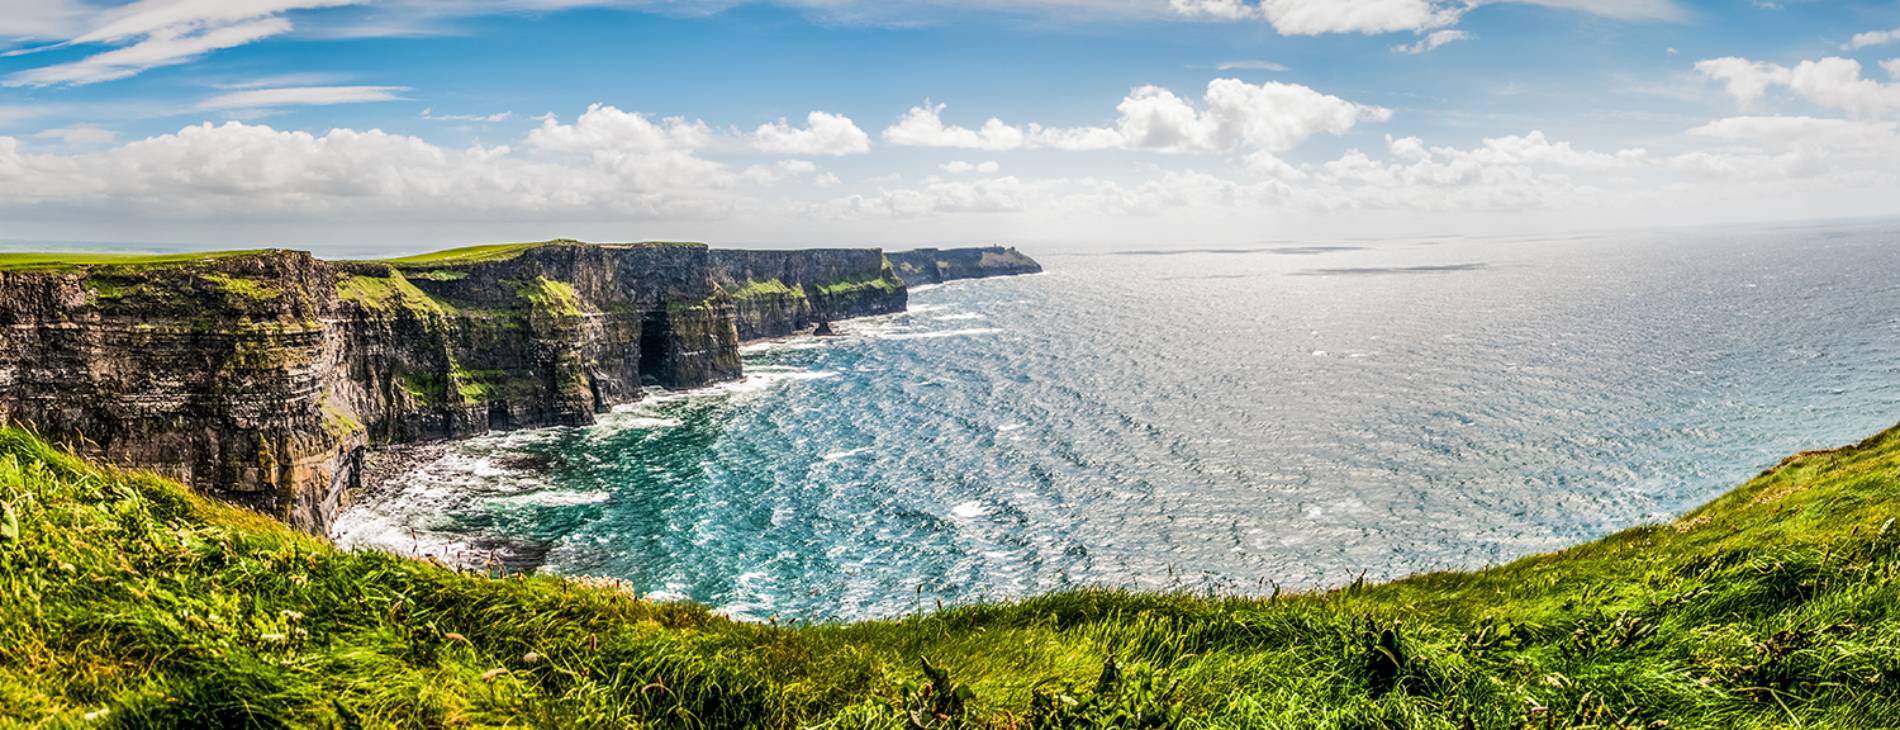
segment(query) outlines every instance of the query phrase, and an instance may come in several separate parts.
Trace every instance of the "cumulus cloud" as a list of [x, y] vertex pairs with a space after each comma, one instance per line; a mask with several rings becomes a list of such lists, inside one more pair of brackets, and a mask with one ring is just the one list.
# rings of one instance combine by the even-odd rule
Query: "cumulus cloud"
[[986, 174], [994, 174], [1000, 170], [1000, 164], [994, 160], [975, 163], [958, 160], [942, 164], [938, 167], [943, 171], [953, 174], [979, 173]]
[[658, 119], [597, 104], [570, 123], [549, 117], [513, 146], [444, 147], [414, 136], [339, 128], [319, 134], [237, 122], [198, 125], [92, 152], [34, 153], [17, 138], [0, 136], [0, 188], [18, 192], [0, 199], [0, 209], [15, 215], [91, 215], [81, 211], [110, 211], [118, 219], [299, 221], [381, 217], [405, 220], [533, 220], [625, 218], [702, 219], [726, 215], [750, 198], [752, 187], [807, 177], [822, 185], [816, 164], [801, 159], [739, 169], [698, 154], [715, 144], [714, 131], [704, 123], [680, 118]]
[[752, 144], [759, 151], [775, 154], [835, 156], [869, 153], [871, 147], [869, 137], [849, 117], [820, 111], [808, 113], [806, 129], [795, 128], [784, 119], [759, 126], [753, 135]]
[[1900, 65], [1890, 61], [1882, 66], [1895, 81], [1886, 83], [1863, 77], [1861, 63], [1851, 59], [1833, 57], [1804, 61], [1792, 67], [1734, 57], [1704, 60], [1696, 64], [1697, 71], [1710, 78], [1724, 82], [1729, 94], [1745, 107], [1759, 101], [1770, 88], [1785, 87], [1812, 104], [1841, 111], [1855, 117], [1883, 117], [1900, 112]]
[[1754, 62], [1740, 57], [1725, 57], [1700, 61], [1694, 66], [1697, 71], [1707, 77], [1725, 83], [1726, 91], [1744, 107], [1752, 105], [1762, 98], [1771, 86], [1786, 84], [1792, 76], [1788, 68], [1775, 64], [1763, 62]]
[[946, 125], [940, 116], [948, 105], [926, 101], [922, 105], [911, 108], [894, 124], [882, 131], [882, 139], [893, 144], [911, 146], [992, 150], [1009, 150], [1024, 147], [1028, 139], [1022, 130], [1008, 125], [993, 116], [979, 130]]
[[1175, 153], [1241, 152], [1274, 156], [1317, 134], [1344, 134], [1362, 121], [1385, 121], [1392, 115], [1388, 109], [1354, 103], [1296, 84], [1273, 82], [1252, 84], [1236, 79], [1211, 80], [1198, 105], [1161, 86], [1145, 86], [1134, 89], [1118, 104], [1116, 123], [1106, 127], [1046, 127], [1034, 123], [1019, 128], [992, 116], [979, 130], [945, 124], [940, 116], [945, 105], [927, 103], [913, 108], [883, 134], [892, 144], [988, 150], [1047, 148], [1075, 151], [1119, 149]]
[[1572, 207], [1596, 199], [1602, 189], [1577, 177], [1630, 173], [1658, 167], [1659, 160], [1641, 148], [1604, 152], [1584, 150], [1536, 132], [1488, 139], [1473, 148], [1433, 147], [1415, 137], [1389, 138], [1383, 159], [1355, 150], [1327, 162], [1295, 166], [1283, 162], [1253, 178], [1226, 177], [1203, 171], [1168, 171], [1152, 179], [1131, 183], [1093, 178], [1026, 179], [1010, 176], [965, 180], [930, 179], [918, 185], [847, 196], [807, 207], [810, 214], [843, 219], [916, 217], [970, 213], [1062, 213], [1086, 216], [1179, 215], [1184, 211], [1209, 209], [1334, 211], [1348, 209], [1461, 210], [1499, 211]]

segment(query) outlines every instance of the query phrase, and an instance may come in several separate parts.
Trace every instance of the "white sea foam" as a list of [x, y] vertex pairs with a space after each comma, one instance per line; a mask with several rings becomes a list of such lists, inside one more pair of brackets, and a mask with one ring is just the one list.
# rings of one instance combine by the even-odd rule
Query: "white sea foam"
[[973, 519], [985, 516], [990, 513], [989, 508], [979, 501], [973, 500], [960, 503], [952, 507], [951, 514], [956, 517], [964, 519]]
[[1001, 328], [970, 328], [942, 331], [914, 332], [903, 332], [884, 335], [884, 339], [900, 340], [923, 339], [932, 339], [987, 335], [1002, 332]]
[[974, 313], [958, 313], [933, 317], [932, 319], [936, 321], [962, 321], [986, 319], [985, 315]]
[[870, 452], [870, 447], [861, 447], [853, 449], [829, 452], [823, 458], [824, 463], [830, 463], [839, 461]]
[[610, 497], [608, 493], [601, 491], [550, 490], [497, 498], [489, 501], [493, 504], [554, 507], [593, 504], [607, 501]]

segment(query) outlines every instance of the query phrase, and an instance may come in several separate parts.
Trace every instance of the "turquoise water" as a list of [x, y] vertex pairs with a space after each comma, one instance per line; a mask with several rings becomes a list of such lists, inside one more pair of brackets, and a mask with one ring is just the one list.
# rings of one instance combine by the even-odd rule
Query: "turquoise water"
[[747, 347], [747, 381], [703, 391], [662, 395], [605, 416], [597, 427], [519, 432], [473, 440], [346, 514], [338, 541], [475, 562], [491, 557], [563, 573], [625, 577], [644, 593], [706, 602], [740, 617], [821, 620], [875, 617], [1080, 586], [1255, 593], [1490, 564], [1662, 519], [1707, 499], [1794, 451], [1858, 440], [1900, 418], [1900, 226], [1864, 225], [1532, 240], [1470, 239], [1266, 244], [1216, 251], [1039, 256], [1049, 273], [920, 289], [908, 314], [845, 323], [845, 338], [777, 341]]

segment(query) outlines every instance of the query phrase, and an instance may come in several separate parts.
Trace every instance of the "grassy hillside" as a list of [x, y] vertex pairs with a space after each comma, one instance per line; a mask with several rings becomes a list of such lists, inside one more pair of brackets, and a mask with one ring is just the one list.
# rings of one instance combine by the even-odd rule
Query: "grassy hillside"
[[897, 622], [794, 628], [729, 622], [694, 606], [648, 604], [607, 582], [589, 586], [550, 577], [492, 579], [382, 554], [346, 554], [262, 518], [209, 502], [159, 478], [91, 468], [16, 430], [0, 433], [0, 723], [121, 726], [964, 727], [1233, 727], [1636, 728], [1885, 727], [1900, 723], [1900, 528], [1900, 429], [1845, 450], [1799, 456], [1672, 524], [1634, 529], [1583, 546], [1480, 572], [1438, 574], [1314, 595], [1248, 600], [1085, 592], [938, 613]]

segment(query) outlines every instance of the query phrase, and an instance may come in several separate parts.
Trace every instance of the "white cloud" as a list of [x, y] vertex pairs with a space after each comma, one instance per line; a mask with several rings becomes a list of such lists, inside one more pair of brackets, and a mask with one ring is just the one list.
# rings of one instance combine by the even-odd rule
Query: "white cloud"
[[1786, 84], [1791, 76], [1790, 71], [1785, 67], [1770, 63], [1752, 61], [1736, 56], [1699, 61], [1694, 68], [1706, 77], [1723, 82], [1727, 91], [1743, 107], [1751, 106], [1762, 98], [1771, 86]]
[[948, 105], [931, 103], [927, 99], [924, 104], [912, 108], [901, 117], [899, 121], [881, 132], [883, 139], [893, 144], [911, 146], [992, 150], [1008, 150], [1023, 147], [1027, 141], [1024, 132], [993, 117], [978, 130], [944, 124], [940, 115]]
[[0, 0], [0, 38], [28, 39], [63, 38], [74, 32], [90, 9], [76, 0]]
[[1413, 44], [1402, 44], [1391, 47], [1393, 52], [1414, 55], [1426, 53], [1437, 49], [1447, 44], [1473, 38], [1473, 34], [1460, 30], [1442, 30], [1433, 32]]
[[289, 11], [362, 4], [369, 0], [141, 0], [123, 6], [108, 14], [103, 24], [72, 39], [72, 43], [107, 43], [191, 27], [214, 27], [281, 15]]
[[928, 103], [912, 109], [882, 135], [892, 144], [987, 150], [1005, 150], [1042, 147], [1074, 151], [1117, 149], [1178, 153], [1248, 152], [1257, 155], [1276, 155], [1317, 134], [1344, 134], [1361, 121], [1383, 121], [1390, 118], [1390, 110], [1351, 102], [1296, 84], [1266, 82], [1256, 85], [1236, 79], [1211, 80], [1199, 106], [1163, 87], [1145, 86], [1132, 90], [1117, 107], [1117, 119], [1113, 127], [1046, 127], [1032, 123], [1023, 129], [991, 117], [979, 130], [944, 124], [940, 116], [945, 105]]
[[489, 123], [496, 123], [508, 121], [514, 117], [513, 112], [507, 111], [488, 114], [435, 114], [432, 108], [424, 108], [420, 114], [422, 118], [433, 121], [443, 121]]
[[1850, 41], [1842, 46], [1842, 50], [1851, 51], [1886, 44], [1900, 39], [1900, 27], [1891, 30], [1867, 32], [1854, 35]]
[[400, 92], [408, 91], [407, 87], [391, 86], [318, 86], [251, 89], [223, 94], [202, 101], [197, 108], [209, 110], [226, 109], [251, 109], [290, 106], [311, 106], [404, 100]]
[[1216, 70], [1223, 71], [1246, 70], [1254, 70], [1280, 72], [1290, 70], [1286, 66], [1275, 62], [1264, 60], [1235, 60], [1220, 63], [1215, 66]]
[[688, 121], [681, 117], [669, 117], [656, 124], [643, 113], [622, 111], [618, 108], [595, 103], [572, 124], [563, 124], [552, 114], [545, 116], [540, 127], [531, 131], [526, 141], [532, 147], [557, 152], [611, 156], [632, 153], [659, 152], [697, 149], [710, 145], [714, 132], [702, 121]]
[[1785, 87], [1812, 104], [1842, 111], [1857, 117], [1880, 117], [1900, 112], [1900, 64], [1889, 62], [1882, 66], [1896, 82], [1884, 83], [1862, 77], [1862, 65], [1856, 60], [1834, 57], [1804, 61], [1792, 67], [1731, 57], [1701, 61], [1695, 68], [1709, 78], [1723, 81], [1729, 94], [1746, 108], [1760, 100], [1770, 88]]
[[1496, 0], [1502, 2], [1513, 2], [1581, 12], [1622, 20], [1636, 20], [1682, 22], [1690, 19], [1690, 13], [1674, 0]]
[[1170, 0], [1170, 8], [1181, 15], [1225, 20], [1264, 19], [1283, 35], [1314, 35], [1332, 33], [1382, 33], [1400, 31], [1419, 31], [1445, 27], [1456, 23], [1466, 9], [1462, 5], [1436, 0], [1256, 0]]
[[746, 180], [759, 185], [769, 185], [785, 180], [815, 174], [820, 168], [814, 163], [807, 160], [789, 159], [780, 161], [772, 165], [751, 165], [741, 173]]
[[52, 65], [18, 72], [6, 77], [5, 86], [46, 86], [60, 84], [84, 85], [125, 78], [152, 68], [186, 63], [212, 51], [238, 46], [287, 32], [291, 29], [290, 22], [279, 17], [205, 29], [193, 27], [159, 29], [133, 45], [93, 55], [71, 63]]
[[71, 147], [95, 146], [112, 143], [117, 137], [116, 133], [91, 124], [79, 124], [70, 126], [45, 130], [32, 135], [36, 139], [53, 140]]
[[[708, 219], [728, 216], [743, 203], [758, 207], [751, 188], [801, 178], [823, 187], [838, 182], [809, 161], [790, 159], [740, 170], [696, 154], [716, 141], [705, 123], [675, 118], [660, 120], [598, 104], [568, 125], [551, 118], [529, 132], [518, 146], [449, 148], [407, 135], [340, 129], [314, 134], [235, 122], [199, 125], [101, 150], [55, 154], [30, 152], [17, 138], [0, 136], [0, 188], [18, 192], [0, 200], [8, 215], [61, 215], [90, 220], [107, 210], [115, 220], [217, 220], [320, 221], [346, 213], [353, 219], [420, 220]], [[73, 130], [60, 134], [101, 143], [96, 133]]]
[[808, 113], [806, 129], [795, 128], [784, 119], [759, 126], [753, 135], [752, 145], [760, 151], [777, 154], [835, 156], [869, 153], [871, 147], [869, 137], [846, 116], [819, 111]]
[[1282, 35], [1315, 35], [1333, 33], [1375, 34], [1406, 31], [1422, 33], [1455, 25], [1469, 10], [1489, 2], [1511, 2], [1577, 11], [1624, 20], [1684, 20], [1688, 14], [1673, 0], [1170, 0], [1169, 9], [1181, 16], [1220, 20], [1266, 20]]
[[[67, 63], [50, 65], [16, 72], [6, 77], [5, 86], [85, 85], [126, 78], [153, 68], [185, 64], [211, 52], [248, 44], [289, 32], [293, 24], [282, 16], [290, 11], [358, 4], [366, 0], [140, 0], [105, 12], [92, 27], [52, 47], [91, 44], [130, 44]], [[10, 29], [21, 35], [44, 36], [56, 26], [70, 32], [77, 22], [70, 17], [71, 4], [53, 3], [69, 11], [59, 13], [57, 24], [43, 16], [16, 29], [8, 21], [0, 20], [0, 36]], [[46, 48], [11, 52], [12, 56], [28, 55]]]
[[1592, 184], [1578, 176], [1624, 175], [1658, 168], [1658, 160], [1642, 149], [1601, 152], [1581, 150], [1538, 132], [1488, 139], [1473, 148], [1432, 147], [1415, 137], [1388, 139], [1385, 160], [1354, 150], [1328, 162], [1295, 167], [1277, 160], [1257, 178], [1224, 177], [1203, 171], [1171, 171], [1134, 183], [1088, 178], [1025, 179], [1011, 176], [966, 181], [931, 179], [915, 186], [842, 197], [806, 208], [811, 215], [838, 219], [913, 218], [961, 214], [1046, 214], [1098, 219], [1123, 216], [1194, 217], [1193, 211], [1332, 211], [1358, 209], [1425, 211], [1508, 211], [1586, 208], [1606, 196], [1609, 186]]
[[975, 163], [958, 160], [942, 164], [938, 167], [943, 171], [953, 174], [962, 174], [971, 173], [994, 174], [1000, 170], [1000, 164], [994, 160]]

